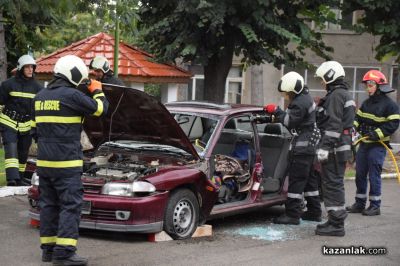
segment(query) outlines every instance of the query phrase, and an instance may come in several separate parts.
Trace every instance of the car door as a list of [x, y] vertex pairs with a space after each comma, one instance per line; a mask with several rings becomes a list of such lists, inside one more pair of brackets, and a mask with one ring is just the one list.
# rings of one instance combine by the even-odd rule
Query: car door
[[262, 168], [263, 170], [261, 184], [263, 194], [279, 193], [281, 190], [285, 180], [287, 172], [286, 170], [289, 162], [289, 148], [292, 137], [292, 134], [280, 123], [258, 123], [257, 126], [259, 145], [261, 154]]

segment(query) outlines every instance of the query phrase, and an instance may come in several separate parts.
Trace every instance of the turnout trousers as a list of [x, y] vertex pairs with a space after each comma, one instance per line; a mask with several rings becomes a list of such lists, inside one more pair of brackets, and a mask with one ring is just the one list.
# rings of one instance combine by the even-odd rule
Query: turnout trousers
[[343, 225], [346, 218], [347, 214], [345, 207], [344, 175], [346, 166], [346, 161], [338, 161], [334, 154], [330, 153], [327, 161], [321, 163], [321, 185], [324, 203], [328, 214], [328, 219], [332, 224], [339, 225]]
[[32, 137], [28, 134], [22, 134], [15, 130], [7, 127], [3, 127], [2, 134], [2, 138], [4, 146], [5, 154], [5, 166], [6, 176], [7, 182], [12, 181], [18, 181], [23, 180], [27, 160], [29, 151], [32, 141]]
[[53, 252], [53, 259], [63, 259], [72, 256], [76, 250], [76, 247], [79, 234], [79, 226], [83, 193], [83, 187], [80, 174], [73, 173], [69, 178], [64, 178], [40, 176], [40, 180], [39, 184], [40, 194], [39, 205], [41, 209], [40, 214], [40, 232], [41, 248], [46, 251]]
[[302, 214], [302, 207], [303, 193], [304, 191], [304, 196], [307, 202], [307, 212], [311, 215], [318, 217], [321, 216], [321, 209], [317, 177], [314, 173], [314, 155], [293, 155], [289, 169], [289, 179], [288, 198], [285, 204], [286, 215], [293, 218], [300, 218]]
[[356, 204], [361, 208], [365, 208], [367, 198], [367, 194], [368, 180], [367, 176], [369, 177], [370, 187], [369, 195], [370, 205], [376, 207], [380, 207], [381, 203], [381, 174], [384, 161], [386, 154], [386, 148], [382, 145], [372, 145], [361, 143], [357, 152], [356, 157], [356, 198], [355, 196]]

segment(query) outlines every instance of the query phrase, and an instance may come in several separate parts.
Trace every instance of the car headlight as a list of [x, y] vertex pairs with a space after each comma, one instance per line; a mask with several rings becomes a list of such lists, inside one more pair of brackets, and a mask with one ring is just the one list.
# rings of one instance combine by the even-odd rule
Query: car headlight
[[106, 183], [103, 187], [101, 192], [102, 194], [120, 196], [134, 196], [135, 193], [150, 193], [156, 191], [155, 187], [151, 184], [147, 182], [140, 181], [136, 181], [132, 183], [120, 183], [114, 182]]
[[38, 186], [39, 186], [39, 177], [35, 171], [32, 175], [31, 181], [31, 185]]
[[132, 191], [135, 193], [155, 192], [156, 188], [150, 183], [142, 181], [137, 181], [132, 183]]

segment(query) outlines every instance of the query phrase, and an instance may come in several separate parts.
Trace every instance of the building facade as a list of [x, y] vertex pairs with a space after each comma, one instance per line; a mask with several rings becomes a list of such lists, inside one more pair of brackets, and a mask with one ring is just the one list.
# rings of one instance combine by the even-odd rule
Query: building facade
[[[344, 67], [346, 75], [345, 80], [348, 84], [351, 92], [355, 101], [358, 106], [368, 97], [361, 82], [363, 77], [366, 72], [372, 69], [379, 70], [385, 74], [391, 86], [395, 88], [395, 92], [388, 94], [398, 103], [400, 103], [399, 85], [400, 81], [399, 76], [399, 68], [392, 57], [383, 63], [375, 59], [376, 52], [374, 48], [379, 44], [379, 37], [368, 34], [358, 34], [350, 29], [360, 15], [355, 12], [344, 19], [342, 25], [330, 24], [326, 24], [326, 28], [322, 31], [323, 35], [323, 39], [326, 45], [333, 47], [334, 51], [331, 55], [333, 60], [340, 62]], [[281, 69], [277, 69], [271, 64], [264, 64], [257, 66], [252, 66], [245, 70], [241, 67], [240, 58], [234, 58], [233, 62], [233, 66], [228, 76], [225, 88], [225, 102], [253, 104], [262, 105], [266, 103], [277, 103], [283, 108], [285, 108], [285, 103], [283, 97], [277, 90], [277, 86], [280, 79], [284, 74], [290, 71], [295, 71], [301, 74], [304, 78], [306, 84], [309, 88], [312, 96], [316, 99], [320, 98], [326, 94], [319, 81], [314, 76], [316, 68], [325, 60], [310, 52], [303, 58], [314, 67], [308, 68], [290, 68], [282, 65]], [[201, 93], [204, 87], [204, 77], [202, 74], [202, 68], [196, 67], [192, 67], [188, 69], [193, 73], [192, 81], [188, 86], [186, 95], [181, 94], [180, 99], [202, 100]], [[400, 134], [399, 130], [392, 139], [395, 142], [400, 143]], [[337, 16], [341, 16], [340, 10], [334, 10]], [[314, 26], [311, 21], [310, 26]], [[292, 49], [297, 49], [294, 45]]]

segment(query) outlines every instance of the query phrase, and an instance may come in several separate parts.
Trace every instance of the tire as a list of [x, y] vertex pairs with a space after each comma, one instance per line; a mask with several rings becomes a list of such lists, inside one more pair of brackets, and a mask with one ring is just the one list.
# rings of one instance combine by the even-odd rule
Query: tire
[[199, 217], [199, 207], [198, 202], [194, 194], [190, 190], [186, 189], [180, 189], [173, 192], [170, 197], [168, 201], [167, 207], [164, 218], [164, 229], [174, 240], [185, 239], [190, 238], [197, 228]]

